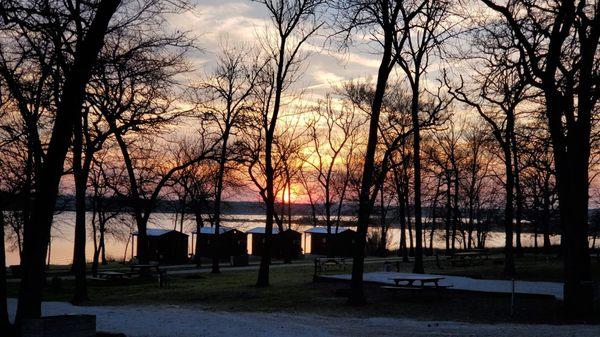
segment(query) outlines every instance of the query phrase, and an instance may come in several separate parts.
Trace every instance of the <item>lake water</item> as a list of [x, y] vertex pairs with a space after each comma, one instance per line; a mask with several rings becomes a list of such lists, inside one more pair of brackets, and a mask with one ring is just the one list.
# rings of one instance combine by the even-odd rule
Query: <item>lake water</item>
[[[50, 257], [51, 264], [69, 265], [72, 261], [75, 213], [68, 211], [55, 215], [52, 234]], [[108, 235], [106, 239], [106, 247], [107, 257], [118, 260], [129, 259], [131, 254], [130, 232], [136, 230], [133, 220], [126, 217], [122, 222], [111, 225], [113, 230], [119, 234], [115, 235]], [[257, 227], [264, 227], [264, 215], [225, 215], [221, 225], [245, 231]], [[180, 220], [172, 213], [154, 213], [150, 219], [149, 228], [180, 229]], [[490, 232], [486, 240], [486, 248], [504, 247], [504, 234], [500, 232]], [[388, 248], [396, 250], [399, 244], [400, 234], [399, 228], [389, 228], [388, 233]], [[191, 216], [183, 220], [183, 232], [190, 235], [189, 242], [189, 250], [192, 251], [191, 233], [195, 228], [196, 224], [195, 219]], [[93, 256], [92, 228], [88, 228], [88, 236], [86, 248], [86, 258], [91, 261]], [[12, 265], [20, 263], [17, 249], [7, 250], [7, 264]], [[442, 236], [442, 230], [437, 230], [434, 239], [434, 248], [444, 248], [445, 240]], [[522, 245], [528, 247], [534, 246], [534, 235], [528, 234], [522, 234]], [[313, 226], [292, 222], [292, 228], [298, 231], [303, 232]], [[560, 236], [551, 236], [552, 244], [559, 244]], [[305, 252], [308, 247], [304, 247], [305, 241], [303, 237], [302, 245]], [[12, 242], [7, 242], [7, 248], [14, 246]], [[87, 214], [89, 224], [91, 221], [91, 213]], [[375, 232], [378, 228], [370, 228], [371, 233]], [[343, 220], [351, 221], [353, 217], [347, 217]], [[538, 242], [542, 244], [542, 238], [538, 236]]]

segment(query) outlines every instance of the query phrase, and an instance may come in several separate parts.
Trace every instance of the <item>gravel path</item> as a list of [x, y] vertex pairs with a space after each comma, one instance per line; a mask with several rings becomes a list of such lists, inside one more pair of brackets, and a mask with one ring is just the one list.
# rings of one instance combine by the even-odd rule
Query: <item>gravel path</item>
[[[43, 306], [43, 315], [72, 314], [93, 314], [97, 316], [97, 330], [112, 332], [123, 332], [129, 337], [187, 337], [204, 336], [208, 337], [237, 336], [251, 337], [268, 336], [303, 337], [342, 336], [412, 337], [416, 336], [441, 337], [457, 336], [480, 337], [600, 337], [600, 326], [582, 325], [564, 325], [560, 326], [544, 325], [488, 324], [475, 324], [451, 322], [436, 322], [394, 318], [354, 318], [321, 316], [301, 314], [256, 313], [211, 311], [187, 306], [158, 305], [154, 306], [128, 306], [76, 307], [64, 302], [45, 302]], [[8, 301], [10, 310], [14, 311], [16, 301], [12, 299]]]

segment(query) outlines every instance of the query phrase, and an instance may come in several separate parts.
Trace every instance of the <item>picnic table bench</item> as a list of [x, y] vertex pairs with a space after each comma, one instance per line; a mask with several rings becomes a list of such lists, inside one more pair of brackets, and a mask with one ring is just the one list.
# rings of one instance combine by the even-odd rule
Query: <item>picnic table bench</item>
[[395, 291], [401, 291], [405, 290], [414, 291], [424, 291], [432, 289], [438, 292], [452, 287], [452, 285], [440, 285], [439, 282], [445, 278], [438, 276], [416, 275], [404, 275], [396, 277], [388, 278], [394, 281], [395, 285], [393, 286], [382, 286], [380, 288]]
[[98, 280], [122, 280], [131, 276], [133, 274], [132, 273], [113, 271], [106, 271], [102, 272], [98, 272], [94, 274], [94, 278]]
[[314, 273], [313, 277], [315, 280], [318, 278], [318, 274], [324, 271], [338, 270], [342, 270], [346, 267], [346, 263], [344, 258], [314, 258]]
[[489, 255], [487, 251], [483, 250], [470, 250], [472, 251], [459, 252], [452, 255], [451, 262], [452, 266], [469, 266], [479, 264], [483, 264], [484, 259], [488, 259]]
[[159, 274], [161, 270], [160, 269], [159, 265], [155, 264], [131, 264], [130, 267], [131, 273], [136, 273], [142, 276], [144, 275], [148, 275]]
[[[427, 284], [433, 283], [435, 288], [440, 288], [439, 281], [443, 280], [445, 277], [435, 276], [428, 276], [408, 275], [406, 276], [402, 276], [390, 278], [389, 279], [394, 281], [396, 287], [401, 287], [400, 282], [407, 282], [402, 286], [410, 288], [412, 287], [416, 288], [418, 287], [423, 288], [428, 287]], [[415, 282], [419, 282], [421, 285], [415, 285]]]

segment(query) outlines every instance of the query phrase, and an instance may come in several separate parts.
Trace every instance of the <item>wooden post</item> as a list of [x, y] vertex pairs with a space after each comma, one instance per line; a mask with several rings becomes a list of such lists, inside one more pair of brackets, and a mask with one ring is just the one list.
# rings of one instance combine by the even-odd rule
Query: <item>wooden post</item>
[[134, 254], [134, 235], [132, 232], [131, 237], [131, 260], [133, 260]]
[[48, 270], [50, 266], [51, 256], [51, 245], [52, 237], [50, 236], [48, 244], [47, 262], [46, 269]]
[[196, 253], [195, 246], [196, 242], [195, 242], [194, 238], [195, 234], [193, 233], [192, 233], [192, 249], [191, 254], [193, 254], [194, 256], [194, 258], [196, 258], [195, 255], [195, 251]]
[[511, 296], [510, 315], [512, 317], [514, 316], [515, 302], [515, 279], [513, 278], [511, 279], [512, 287]]

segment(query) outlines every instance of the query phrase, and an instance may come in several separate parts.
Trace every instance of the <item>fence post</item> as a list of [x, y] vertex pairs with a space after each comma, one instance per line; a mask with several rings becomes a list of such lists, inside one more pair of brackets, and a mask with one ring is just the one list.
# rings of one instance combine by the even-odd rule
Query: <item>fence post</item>
[[513, 277], [511, 280], [512, 285], [511, 298], [510, 312], [510, 316], [513, 317], [515, 312], [515, 280]]

